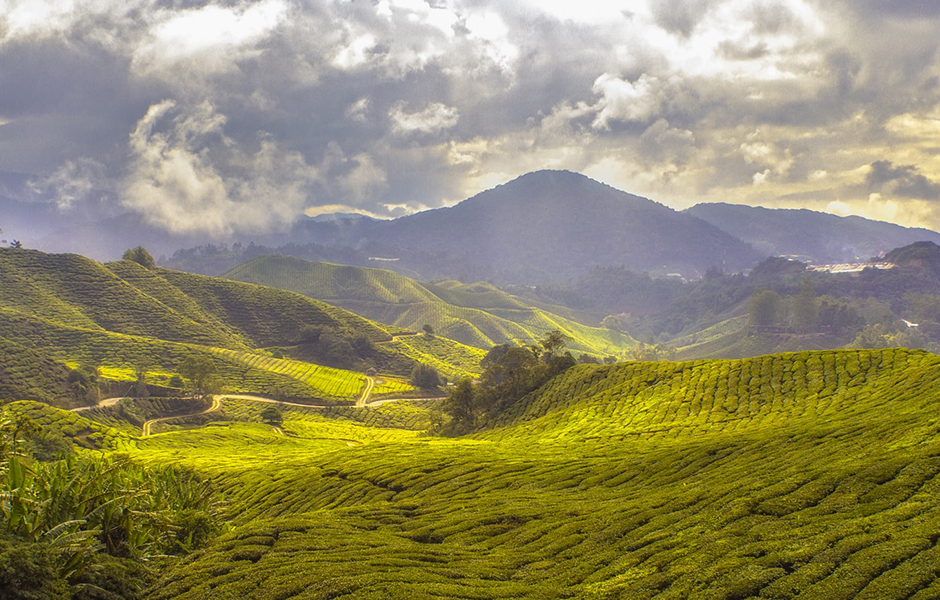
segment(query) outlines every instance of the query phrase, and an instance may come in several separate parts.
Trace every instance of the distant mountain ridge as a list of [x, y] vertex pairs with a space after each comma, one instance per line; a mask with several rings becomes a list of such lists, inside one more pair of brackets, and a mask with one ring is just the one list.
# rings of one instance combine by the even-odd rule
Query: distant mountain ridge
[[799, 256], [803, 261], [819, 264], [864, 261], [899, 247], [922, 241], [940, 242], [940, 233], [925, 228], [909, 228], [894, 224], [855, 216], [844, 217], [805, 209], [775, 209], [723, 203], [702, 203], [687, 209], [686, 213], [702, 219], [751, 244], [764, 255]]
[[[350, 242], [370, 241], [374, 246], [436, 254], [441, 263], [480, 270], [471, 278], [521, 283], [569, 279], [598, 266], [623, 265], [636, 271], [679, 272], [687, 276], [701, 275], [707, 268], [721, 266], [723, 259], [733, 270], [749, 266], [760, 257], [749, 245], [710, 224], [650, 200], [620, 191], [580, 174], [564, 171], [540, 171], [528, 174], [467, 199], [454, 206], [426, 211], [391, 221], [370, 223], [363, 232], [364, 237]], [[425, 277], [448, 276], [445, 272], [431, 273], [410, 265]]]

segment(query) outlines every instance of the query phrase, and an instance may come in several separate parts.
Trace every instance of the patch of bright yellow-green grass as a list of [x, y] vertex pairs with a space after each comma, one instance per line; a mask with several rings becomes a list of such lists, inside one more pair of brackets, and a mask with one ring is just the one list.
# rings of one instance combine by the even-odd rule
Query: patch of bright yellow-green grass
[[479, 364], [486, 352], [480, 349], [465, 345], [436, 335], [430, 336], [421, 334], [417, 335], [400, 336], [389, 342], [385, 342], [379, 345], [409, 357], [415, 361], [432, 366], [442, 375], [452, 380], [464, 377], [477, 377], [481, 372]]
[[460, 598], [703, 598], [928, 599], [940, 593], [940, 420], [937, 416], [940, 358], [924, 352], [887, 350], [803, 353], [743, 360], [577, 367], [519, 403], [498, 427], [468, 439], [437, 439], [403, 431], [372, 429], [311, 414], [287, 415], [284, 436], [261, 424], [216, 425], [144, 439], [134, 452], [138, 460], [188, 464], [212, 476], [226, 494], [233, 531], [171, 569], [147, 594], [150, 599]]
[[366, 380], [363, 374], [290, 359], [278, 359], [254, 353], [238, 352], [222, 349], [214, 349], [216, 353], [251, 367], [283, 375], [299, 381], [317, 391], [326, 399], [355, 400], [361, 392]]
[[43, 403], [31, 401], [16, 401], [3, 406], [0, 412], [3, 416], [12, 416], [19, 415], [26, 416], [42, 428], [60, 433], [73, 441], [78, 447], [96, 450], [127, 450], [132, 441], [126, 431], [93, 421], [78, 413], [53, 407]]
[[375, 384], [371, 395], [377, 399], [383, 397], [393, 397], [404, 394], [410, 395], [418, 390], [409, 383], [403, 380], [399, 379], [390, 378], [386, 376], [375, 376]]

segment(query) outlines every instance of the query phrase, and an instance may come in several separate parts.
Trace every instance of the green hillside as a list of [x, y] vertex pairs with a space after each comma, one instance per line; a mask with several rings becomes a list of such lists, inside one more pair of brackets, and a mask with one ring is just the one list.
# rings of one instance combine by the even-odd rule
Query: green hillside
[[309, 261], [282, 255], [260, 256], [227, 272], [223, 276], [234, 280], [291, 290], [346, 309], [375, 321], [412, 330], [420, 330], [426, 324], [431, 325], [437, 334], [477, 348], [485, 349], [507, 342], [532, 343], [549, 331], [556, 329], [570, 336], [570, 349], [596, 355], [621, 354], [636, 343], [627, 335], [607, 329], [586, 326], [560, 315], [541, 308], [536, 308], [486, 283], [462, 284], [453, 280], [429, 285], [390, 271]]
[[927, 599], [940, 594], [940, 441], [936, 411], [940, 357], [925, 352], [897, 350], [810, 352], [748, 359], [574, 367], [518, 403], [495, 428], [465, 439], [433, 439], [405, 429], [378, 429], [296, 408], [286, 412], [283, 437], [256, 422], [228, 423], [162, 434], [138, 442], [133, 456], [153, 465], [188, 465], [211, 477], [227, 495], [232, 531], [169, 570], [145, 596], [152, 599], [255, 598], [710, 598]]
[[[172, 374], [188, 355], [195, 354], [213, 359], [229, 391], [270, 395], [307, 401], [348, 402], [355, 400], [365, 385], [364, 371], [371, 369], [390, 375], [407, 378], [419, 355], [394, 341], [397, 329], [383, 326], [331, 305], [292, 292], [161, 269], [148, 269], [128, 260], [104, 265], [76, 255], [55, 255], [20, 249], [1, 249], [0, 254], [0, 401], [32, 399], [69, 407], [87, 403], [86, 398], [65, 385], [71, 369], [81, 365], [97, 367], [102, 378], [101, 392], [124, 394], [137, 369], [144, 368], [148, 384], [166, 387]], [[449, 376], [475, 374], [481, 353], [446, 340], [426, 352], [426, 362], [434, 362]], [[274, 356], [293, 358], [290, 368], [278, 363]]]

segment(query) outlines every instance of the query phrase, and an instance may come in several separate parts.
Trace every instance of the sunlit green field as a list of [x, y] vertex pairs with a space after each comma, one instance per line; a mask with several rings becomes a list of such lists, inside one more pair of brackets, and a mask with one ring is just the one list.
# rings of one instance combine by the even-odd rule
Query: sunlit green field
[[[259, 406], [233, 401], [222, 406], [226, 421], [170, 426], [164, 432], [129, 444], [134, 458], [149, 464], [185, 464], [211, 476], [226, 497], [232, 531], [173, 567], [149, 593], [152, 599], [475, 598], [819, 598], [926, 599], [940, 596], [940, 436], [940, 358], [928, 353], [888, 350], [805, 353], [742, 360], [578, 366], [520, 402], [497, 427], [466, 438], [440, 440], [414, 429], [416, 415], [428, 413], [424, 405], [376, 409], [285, 409], [281, 433], [258, 419]], [[384, 423], [368, 422], [384, 411]]]

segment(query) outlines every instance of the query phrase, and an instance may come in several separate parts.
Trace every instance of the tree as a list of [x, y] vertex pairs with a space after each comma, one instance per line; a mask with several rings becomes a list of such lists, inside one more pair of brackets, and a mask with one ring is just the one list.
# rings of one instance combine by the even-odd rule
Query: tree
[[268, 406], [261, 411], [260, 418], [266, 423], [273, 426], [278, 426], [282, 423], [283, 419], [282, 413], [274, 406]]
[[69, 372], [67, 379], [68, 387], [75, 399], [90, 406], [96, 406], [100, 400], [100, 379], [99, 370], [96, 366], [88, 364], [83, 364]]
[[791, 303], [794, 328], [804, 331], [814, 331], [818, 323], [818, 307], [816, 301], [815, 287], [812, 282], [808, 277], [804, 277], [800, 283], [800, 293], [792, 298]]
[[443, 410], [451, 419], [455, 432], [467, 431], [475, 425], [476, 421], [477, 409], [475, 401], [475, 392], [473, 384], [469, 378], [462, 378], [455, 386], [443, 404]]
[[549, 363], [551, 358], [557, 355], [566, 345], [571, 338], [557, 329], [548, 332], [538, 343], [543, 350], [542, 359]]
[[136, 246], [136, 247], [129, 249], [123, 254], [122, 259], [135, 262], [148, 269], [152, 269], [156, 267], [155, 261], [151, 254], [146, 249], [141, 246]]
[[434, 331], [433, 327], [429, 324], [424, 324], [422, 328], [426, 336], [430, 337], [434, 335]]
[[765, 327], [775, 325], [778, 321], [781, 310], [781, 298], [777, 293], [771, 290], [762, 290], [754, 293], [751, 298], [749, 306], [748, 319], [748, 325], [755, 327]]
[[19, 249], [23, 248], [23, 245], [21, 241], [14, 239], [13, 239], [10, 244], [10, 248]]
[[190, 381], [193, 396], [200, 396], [220, 391], [223, 383], [221, 378], [213, 361], [208, 357], [192, 354], [187, 357], [178, 367], [178, 373], [185, 379]]
[[417, 363], [413, 369], [411, 375], [411, 384], [425, 390], [437, 388], [441, 385], [441, 380], [438, 371], [431, 366], [421, 363]]
[[178, 389], [182, 389], [184, 385], [183, 381], [179, 374], [173, 374], [170, 378], [168, 382], [169, 387]]
[[146, 374], [146, 365], [142, 364], [138, 364], [135, 369], [136, 380], [134, 386], [134, 396], [138, 398], [148, 398], [150, 394], [145, 380]]

